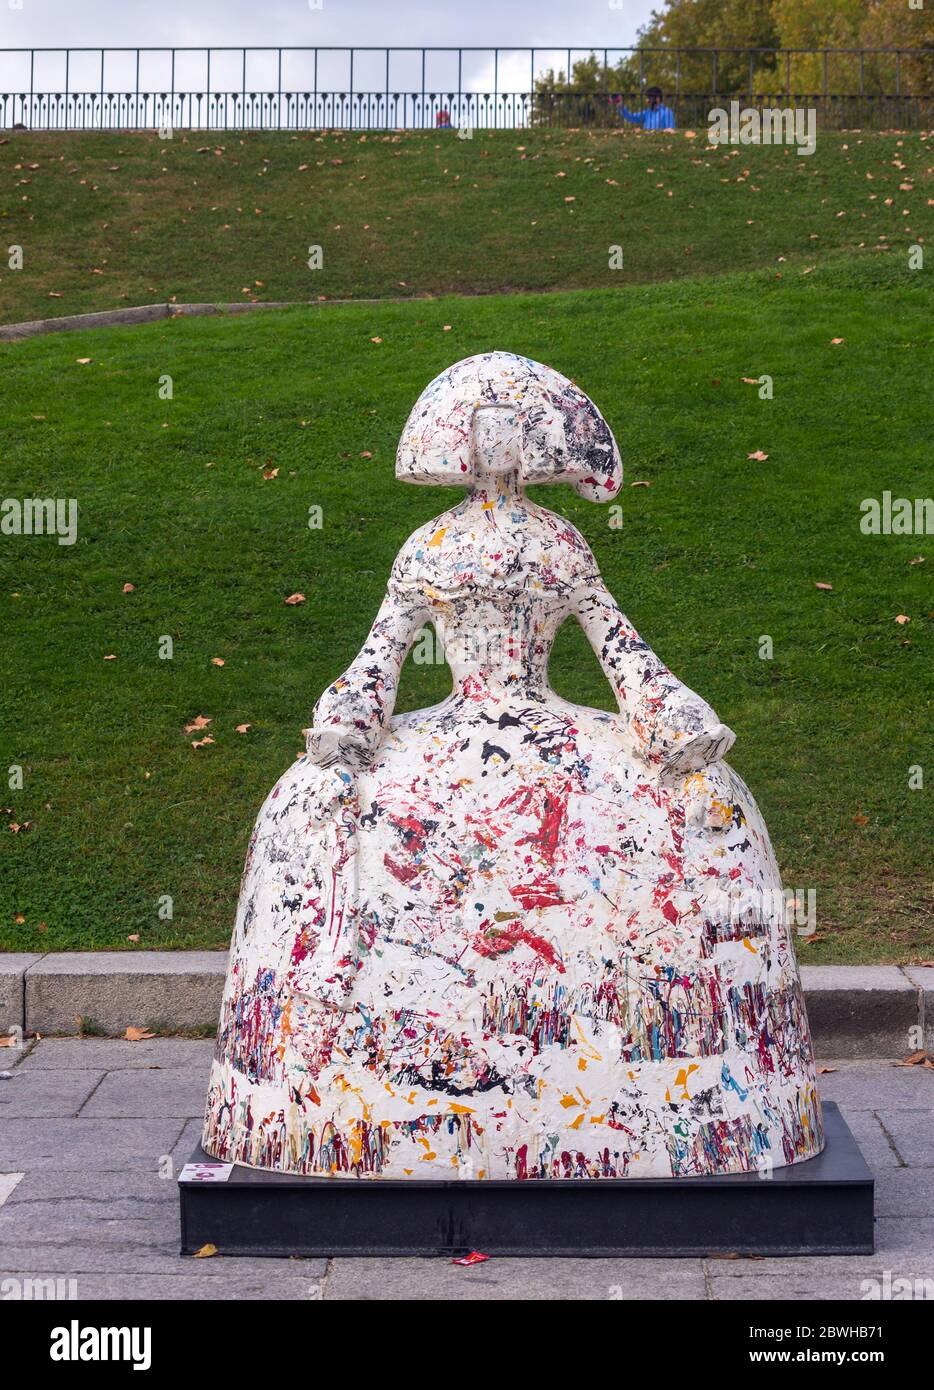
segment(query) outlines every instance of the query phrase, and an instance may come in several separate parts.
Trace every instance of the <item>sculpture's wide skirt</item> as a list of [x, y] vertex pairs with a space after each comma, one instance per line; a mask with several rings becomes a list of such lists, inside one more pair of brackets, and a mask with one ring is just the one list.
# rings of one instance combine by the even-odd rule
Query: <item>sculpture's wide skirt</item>
[[[781, 885], [764, 826], [745, 784], [723, 762], [666, 787], [628, 758], [615, 716], [571, 706], [555, 697], [489, 701], [480, 704], [457, 696], [435, 709], [397, 717], [372, 767], [357, 776], [358, 815], [343, 808], [323, 815], [335, 774], [302, 758], [281, 778], [258, 817], [244, 877], [205, 1120], [204, 1148], [222, 1160], [313, 1175], [404, 1179], [650, 1177], [738, 1172], [798, 1162], [820, 1152], [823, 1141], [810, 1040], [794, 958], [781, 914], [768, 909]], [[303, 987], [302, 971], [336, 909], [357, 924], [364, 954], [348, 1013], [320, 1006]]]

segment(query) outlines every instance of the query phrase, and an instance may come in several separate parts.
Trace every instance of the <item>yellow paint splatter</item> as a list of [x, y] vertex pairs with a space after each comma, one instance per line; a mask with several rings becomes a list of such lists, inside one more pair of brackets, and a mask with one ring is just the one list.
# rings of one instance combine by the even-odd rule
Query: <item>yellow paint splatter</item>
[[435, 532], [428, 544], [429, 548], [435, 547], [439, 547], [445, 535], [448, 528], [444, 526]]

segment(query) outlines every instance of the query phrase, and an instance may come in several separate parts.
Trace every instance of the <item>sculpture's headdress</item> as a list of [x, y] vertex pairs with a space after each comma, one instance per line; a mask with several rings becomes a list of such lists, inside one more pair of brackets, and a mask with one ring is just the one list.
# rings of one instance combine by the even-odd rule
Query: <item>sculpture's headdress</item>
[[610, 501], [622, 484], [622, 461], [611, 430], [590, 398], [562, 374], [530, 359], [506, 352], [489, 352], [462, 360], [443, 371], [422, 392], [408, 418], [397, 450], [396, 475], [402, 481], [453, 486], [469, 485], [471, 477], [472, 420], [475, 409], [500, 406], [514, 409], [521, 432], [521, 473], [524, 484], [570, 482], [582, 496], [595, 501]]

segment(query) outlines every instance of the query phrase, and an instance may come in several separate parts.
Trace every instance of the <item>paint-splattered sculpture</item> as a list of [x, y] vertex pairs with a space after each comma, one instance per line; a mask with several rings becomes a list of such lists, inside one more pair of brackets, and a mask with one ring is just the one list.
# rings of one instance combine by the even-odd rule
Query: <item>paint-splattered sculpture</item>
[[[734, 737], [706, 703], [679, 682], [639, 637], [606, 589], [589, 546], [570, 523], [525, 498], [526, 484], [567, 482], [594, 501], [613, 498], [622, 481], [614, 436], [591, 401], [567, 379], [536, 362], [501, 352], [459, 362], [430, 383], [415, 405], [399, 443], [397, 477], [417, 483], [467, 486], [465, 500], [410, 536], [395, 561], [383, 605], [357, 659], [317, 702], [306, 753], [282, 776], [259, 814], [246, 864], [207, 1106], [204, 1147], [218, 1158], [285, 1172], [392, 1179], [535, 1179], [660, 1177], [731, 1173], [798, 1162], [819, 1152], [823, 1142], [810, 1039], [768, 834], [747, 787], [722, 760]], [[617, 715], [569, 704], [548, 687], [547, 660], [558, 627], [571, 615], [581, 623], [619, 700]], [[453, 693], [435, 708], [393, 716], [395, 694], [406, 653], [425, 624], [435, 625], [454, 675]]]

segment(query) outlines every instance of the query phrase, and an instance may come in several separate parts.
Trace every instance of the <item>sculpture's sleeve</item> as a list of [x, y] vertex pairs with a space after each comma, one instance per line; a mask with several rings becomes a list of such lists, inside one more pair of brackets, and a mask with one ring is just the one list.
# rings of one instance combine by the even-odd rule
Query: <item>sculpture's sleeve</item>
[[312, 726], [307, 737], [308, 754], [314, 762], [326, 766], [338, 761], [354, 765], [367, 762], [380, 741], [392, 715], [403, 665], [416, 634], [429, 617], [422, 595], [413, 587], [400, 584], [393, 575], [372, 628], [358, 655], [344, 673], [323, 692], [315, 707]]
[[736, 737], [702, 698], [680, 682], [641, 638], [613, 598], [597, 572], [590, 581], [580, 586], [573, 595], [572, 607], [617, 697], [618, 707], [625, 720], [636, 753], [662, 773], [687, 774], [723, 758]]

